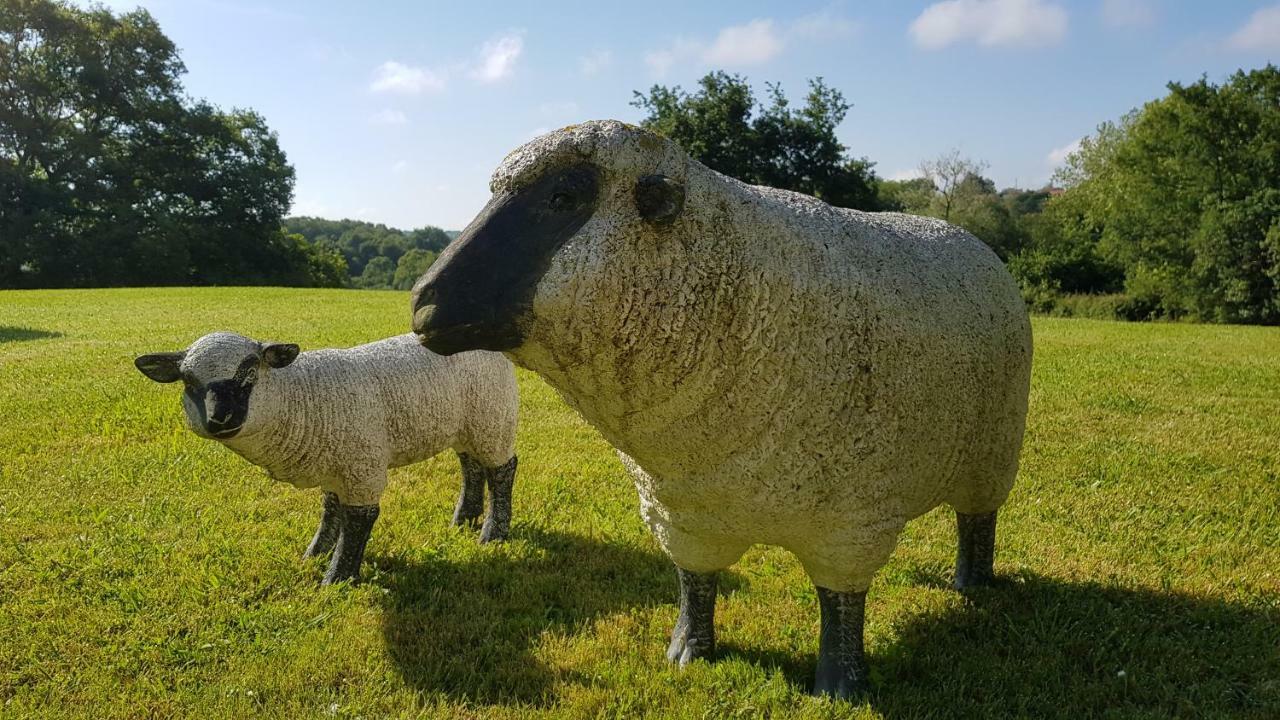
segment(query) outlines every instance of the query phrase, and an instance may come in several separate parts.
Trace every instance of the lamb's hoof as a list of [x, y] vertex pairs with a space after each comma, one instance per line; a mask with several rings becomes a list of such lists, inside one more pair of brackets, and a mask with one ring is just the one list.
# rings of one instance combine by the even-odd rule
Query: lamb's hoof
[[868, 692], [870, 687], [866, 679], [866, 668], [860, 668], [822, 667], [821, 662], [815, 677], [815, 683], [812, 693], [813, 697], [828, 697], [839, 700], [850, 700], [858, 698]]
[[668, 648], [666, 656], [668, 661], [682, 668], [694, 660], [701, 658], [710, 659], [714, 652], [714, 643], [696, 638], [690, 638], [685, 630], [678, 627], [674, 633]]
[[479, 543], [484, 544], [492, 542], [504, 542], [508, 539], [509, 533], [509, 528], [503, 527], [491, 522], [485, 522], [479, 537]]

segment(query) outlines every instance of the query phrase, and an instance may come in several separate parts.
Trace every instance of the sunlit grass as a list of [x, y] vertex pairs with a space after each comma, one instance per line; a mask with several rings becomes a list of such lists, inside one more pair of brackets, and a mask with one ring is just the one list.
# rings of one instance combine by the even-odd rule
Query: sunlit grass
[[662, 660], [676, 596], [674, 574], [638, 517], [634, 491], [610, 448], [536, 377], [522, 372], [521, 458], [512, 542], [483, 547], [447, 523], [460, 478], [450, 455], [394, 472], [359, 587], [320, 588], [321, 563], [298, 560], [318, 516], [319, 495], [276, 483], [228, 451], [183, 430], [177, 389], [148, 382], [131, 367], [134, 354], [181, 348], [203, 333], [222, 328], [311, 348], [354, 344], [405, 331], [409, 305], [404, 293], [262, 289], [0, 292], [0, 717], [49, 716], [118, 717], [724, 717], [1280, 717], [1280, 330], [1037, 319], [1032, 405], [1021, 477], [1001, 520], [997, 570], [1004, 582], [967, 600], [948, 590], [953, 546], [951, 516], [941, 509], [913, 523], [871, 591], [867, 635], [876, 691], [860, 706], [807, 698], [817, 645], [817, 598], [795, 560], [777, 549], [756, 548], [726, 577], [719, 606], [720, 659], [676, 673]]

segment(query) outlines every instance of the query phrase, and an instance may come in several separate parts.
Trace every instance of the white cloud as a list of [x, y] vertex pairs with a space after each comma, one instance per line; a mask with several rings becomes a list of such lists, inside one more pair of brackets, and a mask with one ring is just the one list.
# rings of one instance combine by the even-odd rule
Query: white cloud
[[373, 114], [370, 118], [370, 123], [377, 125], [391, 126], [400, 125], [404, 125], [408, 123], [408, 117], [402, 111], [391, 109], [385, 109]]
[[695, 65], [700, 68], [711, 66], [733, 69], [764, 64], [781, 55], [791, 42], [818, 42], [846, 38], [858, 31], [855, 23], [825, 11], [803, 16], [788, 24], [780, 24], [769, 18], [759, 18], [740, 25], [725, 27], [710, 41], [698, 38], [677, 37], [665, 47], [645, 53], [644, 60], [654, 75], [661, 76], [677, 65]]
[[392, 165], [391, 170], [394, 173], [399, 174], [403, 172], [408, 169], [409, 165], [406, 160], [399, 160]]
[[480, 59], [471, 72], [472, 77], [484, 83], [496, 82], [510, 76], [514, 70], [515, 63], [523, 51], [523, 30], [497, 36], [484, 43], [480, 50]]
[[579, 69], [581, 74], [585, 77], [594, 77], [610, 67], [612, 64], [613, 59], [611, 51], [605, 49], [597, 50], [586, 56], [579, 58]]
[[1060, 147], [1052, 149], [1048, 154], [1046, 158], [1049, 165], [1054, 167], [1058, 167], [1065, 163], [1068, 157], [1079, 150], [1081, 146], [1081, 139], [1077, 139], [1072, 142]]
[[806, 15], [794, 21], [788, 29], [788, 36], [795, 39], [815, 41], [827, 41], [847, 38], [857, 33], [860, 29], [858, 24], [847, 19], [837, 16], [828, 10], [824, 10], [819, 12]]
[[776, 57], [783, 50], [783, 42], [776, 32], [773, 21], [765, 19], [757, 19], [743, 25], [729, 27], [722, 29], [711, 46], [704, 53], [704, 60], [711, 64], [727, 66], [745, 66], [762, 64]]
[[925, 49], [935, 50], [960, 42], [971, 41], [985, 47], [1053, 45], [1065, 37], [1068, 20], [1066, 10], [1046, 0], [947, 0], [929, 6], [911, 24], [909, 30], [917, 45]]
[[1151, 25], [1156, 20], [1156, 12], [1150, 0], [1103, 0], [1102, 17], [1105, 24], [1114, 28], [1124, 28], [1145, 27]]
[[424, 68], [411, 66], [395, 61], [387, 61], [375, 69], [374, 78], [370, 86], [370, 91], [412, 95], [416, 95], [425, 92], [442, 90], [446, 83], [444, 74]]
[[910, 168], [896, 171], [887, 176], [887, 179], [893, 181], [904, 181], [922, 177], [922, 174], [919, 168]]
[[1280, 4], [1271, 7], [1259, 9], [1253, 14], [1247, 22], [1228, 39], [1228, 45], [1231, 49], [1249, 51], [1261, 51], [1280, 52]]
[[745, 24], [723, 28], [712, 42], [688, 38], [677, 38], [665, 48], [647, 53], [644, 59], [652, 72], [658, 76], [665, 75], [672, 67], [693, 63], [703, 66], [711, 65], [730, 68], [757, 65], [769, 61], [782, 52], [785, 42], [778, 33], [772, 20], [766, 19], [756, 19]]
[[705, 50], [703, 45], [699, 42], [685, 38], [678, 38], [669, 47], [647, 53], [644, 58], [645, 62], [653, 73], [658, 76], [665, 75], [668, 70], [676, 64], [698, 60]]

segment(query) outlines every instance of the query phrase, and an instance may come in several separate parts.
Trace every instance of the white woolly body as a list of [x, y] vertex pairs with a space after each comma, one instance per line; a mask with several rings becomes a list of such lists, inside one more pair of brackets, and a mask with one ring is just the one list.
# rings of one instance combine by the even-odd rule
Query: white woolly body
[[[424, 460], [450, 448], [470, 455], [487, 467], [499, 467], [513, 456], [518, 404], [517, 388], [512, 365], [502, 354], [479, 351], [444, 357], [424, 349], [413, 335], [403, 335], [348, 349], [331, 349], [302, 352], [288, 367], [261, 370], [250, 399], [248, 416], [240, 433], [222, 442], [245, 459], [268, 470], [272, 477], [300, 488], [320, 486], [348, 506], [377, 504], [386, 485], [387, 469]], [[204, 381], [225, 378], [255, 343], [231, 332], [206, 335], [189, 348], [181, 367]], [[201, 431], [188, 409], [188, 421], [194, 431]]]
[[[586, 158], [604, 168], [601, 197], [594, 216], [559, 250], [537, 288], [526, 343], [509, 353], [518, 363], [538, 372], [618, 449], [639, 490], [642, 514], [676, 564], [703, 572], [728, 567], [754, 542], [781, 545], [797, 555], [816, 584], [838, 591], [864, 590], [890, 554], [905, 522], [944, 502], [967, 514], [993, 511], [1005, 501], [1014, 481], [1026, 412], [1032, 347], [1028, 317], [1015, 284], [995, 254], [969, 233], [934, 219], [836, 209], [806, 195], [740, 183], [694, 161], [668, 140], [618, 122], [594, 122], [550, 133], [513, 152], [493, 176], [494, 192], [517, 187], [549, 169]], [[633, 193], [637, 177], [662, 173], [686, 186], [684, 211], [666, 227], [646, 223], [638, 216]]]

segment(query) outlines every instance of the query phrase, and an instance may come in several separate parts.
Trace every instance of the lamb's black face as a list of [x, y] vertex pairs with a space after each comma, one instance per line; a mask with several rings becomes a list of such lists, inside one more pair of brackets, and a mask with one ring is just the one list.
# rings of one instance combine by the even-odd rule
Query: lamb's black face
[[204, 382], [189, 371], [183, 371], [181, 378], [184, 384], [184, 406], [193, 425], [203, 429], [211, 437], [221, 440], [230, 439], [239, 433], [248, 417], [250, 400], [257, 378], [260, 358], [255, 355], [244, 359], [231, 378]]
[[190, 428], [201, 436], [221, 440], [228, 440], [238, 435], [244, 428], [250, 417], [251, 399], [263, 372], [288, 366], [299, 354], [298, 345], [277, 343], [264, 345], [232, 333], [213, 333], [202, 338], [185, 351], [144, 355], [134, 361], [139, 371], [156, 382], [171, 383], [180, 380], [184, 383], [183, 404]]
[[443, 355], [478, 349], [497, 351], [514, 349], [522, 343], [530, 321], [532, 302], [538, 284], [558, 250], [594, 215], [599, 198], [602, 173], [598, 167], [586, 161], [555, 169], [516, 192], [495, 195], [472, 223], [454, 240], [412, 290], [413, 327], [427, 348]]

